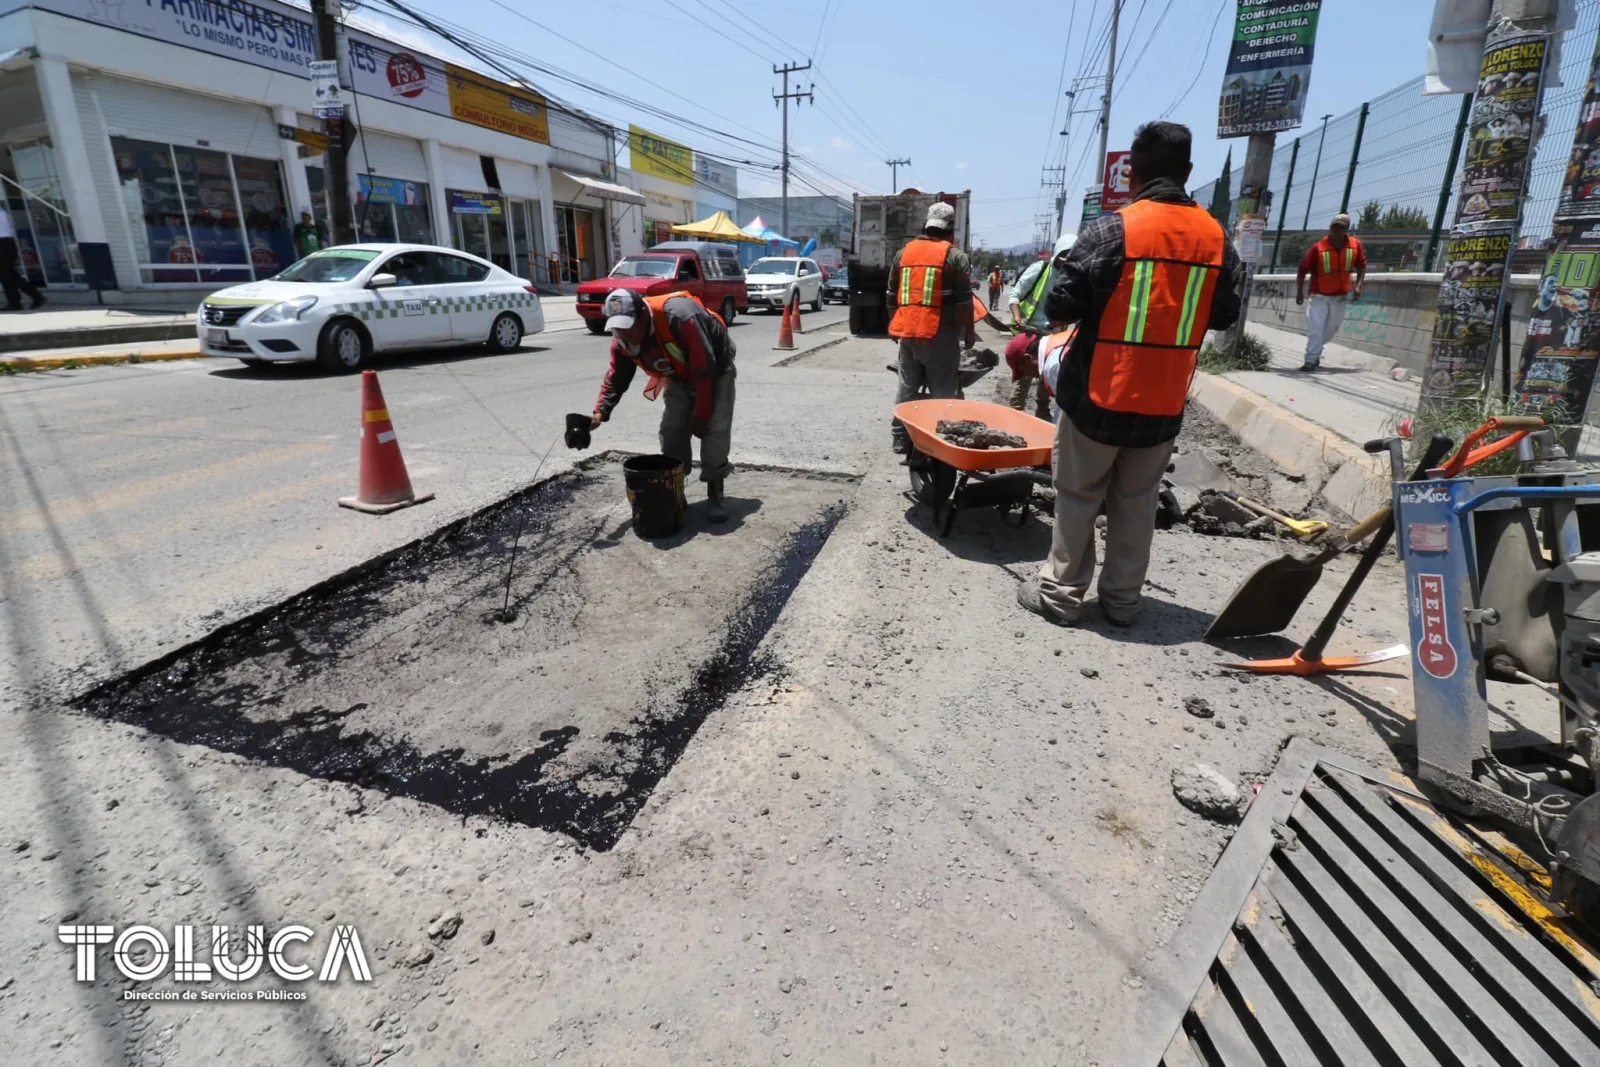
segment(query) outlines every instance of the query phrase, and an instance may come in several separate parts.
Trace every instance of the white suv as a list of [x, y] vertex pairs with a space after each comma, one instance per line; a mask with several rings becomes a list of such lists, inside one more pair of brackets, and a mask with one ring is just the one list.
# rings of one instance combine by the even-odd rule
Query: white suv
[[766, 257], [756, 261], [745, 270], [749, 305], [780, 309], [798, 296], [798, 303], [809, 304], [812, 311], [821, 311], [823, 275], [817, 263], [813, 259], [794, 257]]

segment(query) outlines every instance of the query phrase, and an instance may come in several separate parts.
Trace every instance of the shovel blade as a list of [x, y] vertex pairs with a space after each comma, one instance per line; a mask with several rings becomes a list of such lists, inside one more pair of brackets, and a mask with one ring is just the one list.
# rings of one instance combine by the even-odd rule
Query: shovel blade
[[1309, 562], [1289, 554], [1261, 565], [1237, 588], [1206, 631], [1205, 640], [1231, 639], [1276, 633], [1287, 627], [1322, 574], [1323, 566], [1320, 561]]

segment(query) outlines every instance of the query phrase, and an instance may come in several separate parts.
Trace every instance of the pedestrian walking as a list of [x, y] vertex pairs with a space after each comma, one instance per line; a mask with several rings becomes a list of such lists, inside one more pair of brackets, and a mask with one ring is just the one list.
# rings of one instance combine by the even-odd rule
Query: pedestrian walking
[[[1042, 336], [1051, 330], [1043, 301], [1060, 266], [1064, 264], [1076, 240], [1074, 234], [1063, 234], [1058, 238], [1050, 259], [1037, 261], [1029, 266], [1018, 279], [1009, 296], [1010, 317], [1014, 327], [1024, 333]], [[1014, 410], [1026, 410], [1029, 391], [1035, 389], [1035, 414], [1041, 418], [1050, 418], [1050, 398], [1042, 387], [1038, 387], [1038, 374], [1021, 371], [1013, 364], [1013, 388], [1009, 403]]]
[[1051, 323], [1079, 325], [1060, 367], [1055, 393], [1061, 411], [1053, 453], [1055, 521], [1050, 552], [1037, 580], [1018, 586], [1018, 604], [1061, 626], [1077, 623], [1096, 568], [1095, 521], [1103, 503], [1107, 516], [1105, 557], [1098, 584], [1100, 608], [1109, 622], [1126, 627], [1138, 619], [1153, 537], [1159, 488], [1179, 432], [1199, 347], [1208, 329], [1226, 329], [1239, 317], [1238, 256], [1216, 220], [1184, 192], [1190, 169], [1191, 132], [1180, 124], [1152, 121], [1137, 130], [1130, 155], [1132, 203], [1085, 224], [1045, 298]]
[[33, 309], [41, 307], [46, 301], [44, 295], [18, 270], [19, 248], [13, 222], [6, 206], [0, 201], [0, 286], [4, 293], [7, 311], [23, 311], [22, 294], [28, 295]]
[[997, 311], [1001, 292], [1004, 285], [1003, 274], [997, 264], [991, 271], [988, 278], [989, 294], [988, 306], [990, 311]]
[[[887, 332], [899, 340], [897, 404], [913, 400], [925, 389], [931, 399], [955, 399], [958, 393], [961, 342], [970, 347], [975, 344], [970, 259], [954, 242], [955, 208], [940, 201], [930, 206], [922, 236], [912, 241], [896, 256], [887, 297], [894, 310]], [[910, 454], [910, 436], [898, 419], [891, 419], [892, 444], [896, 454]]]
[[644, 394], [650, 400], [665, 395], [658, 440], [662, 453], [682, 463], [687, 473], [692, 461], [691, 437], [700, 436], [700, 480], [707, 484], [707, 519], [717, 524], [728, 520], [724, 499], [724, 481], [731, 469], [728, 461], [735, 396], [735, 346], [722, 319], [689, 293], [675, 292], [646, 298], [631, 290], [620, 289], [610, 292], [604, 301], [605, 327], [612, 332], [610, 363], [590, 422], [593, 430], [607, 420], [632, 382], [636, 368], [642, 368], [650, 378]]
[[1307, 341], [1302, 371], [1314, 371], [1319, 365], [1324, 346], [1340, 329], [1349, 300], [1359, 300], [1362, 293], [1367, 262], [1362, 243], [1350, 234], [1350, 215], [1341, 213], [1332, 217], [1327, 235], [1309, 248], [1301, 260], [1297, 272], [1297, 305], [1304, 305], [1307, 276], [1312, 278], [1311, 304], [1307, 310]]

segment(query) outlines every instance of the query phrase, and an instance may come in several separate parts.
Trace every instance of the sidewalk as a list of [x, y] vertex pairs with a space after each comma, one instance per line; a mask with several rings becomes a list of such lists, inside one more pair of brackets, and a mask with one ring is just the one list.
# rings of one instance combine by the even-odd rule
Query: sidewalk
[[[1319, 371], [1302, 373], [1305, 341], [1303, 334], [1250, 322], [1246, 330], [1271, 348], [1271, 370], [1238, 371], [1219, 376], [1197, 373], [1193, 397], [1238, 434], [1244, 442], [1285, 468], [1320, 486], [1326, 501], [1353, 518], [1363, 516], [1387, 499], [1387, 463], [1360, 450], [1364, 442], [1393, 434], [1397, 421], [1415, 412], [1420, 392], [1417, 380], [1397, 381], [1389, 376], [1393, 361], [1332, 342], [1326, 345]], [[1600, 459], [1600, 429], [1584, 427], [1579, 450], [1580, 458]]]
[[163, 308], [91, 307], [49, 304], [37, 311], [0, 312], [0, 354], [26, 352], [32, 355], [56, 355], [39, 350], [136, 344], [194, 338], [194, 307], [181, 294], [175, 294], [172, 306]]

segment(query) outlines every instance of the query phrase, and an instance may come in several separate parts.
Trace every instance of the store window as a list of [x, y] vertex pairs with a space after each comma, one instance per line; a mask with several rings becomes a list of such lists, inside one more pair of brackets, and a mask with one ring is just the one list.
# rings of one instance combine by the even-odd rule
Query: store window
[[290, 225], [279, 162], [118, 137], [111, 138], [125, 213], [129, 221], [142, 282], [157, 284], [190, 283], [224, 284], [270, 277], [293, 261]]
[[23, 268], [31, 281], [48, 285], [67, 285], [83, 282], [83, 271], [51, 143], [46, 137], [12, 144], [0, 151], [0, 203], [9, 206]]
[[358, 239], [367, 242], [398, 242], [424, 244], [435, 243], [428, 205], [430, 188], [428, 184], [360, 173], [358, 177], [358, 198], [355, 210]]

